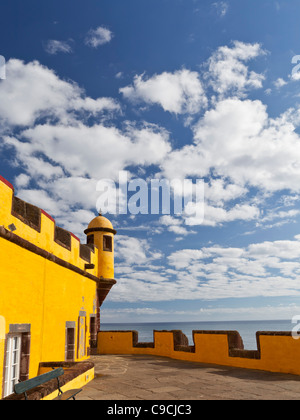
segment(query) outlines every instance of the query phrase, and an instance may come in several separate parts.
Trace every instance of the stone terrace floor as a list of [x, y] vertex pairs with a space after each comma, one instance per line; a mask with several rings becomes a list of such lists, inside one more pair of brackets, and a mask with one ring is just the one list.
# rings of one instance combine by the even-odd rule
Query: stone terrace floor
[[76, 400], [155, 400], [159, 401], [168, 400], [300, 400], [300, 376], [265, 372], [213, 365], [204, 364], [181, 361], [160, 357], [137, 355], [99, 355], [91, 357], [91, 361], [95, 363], [95, 379], [84, 387], [82, 392], [77, 396]]

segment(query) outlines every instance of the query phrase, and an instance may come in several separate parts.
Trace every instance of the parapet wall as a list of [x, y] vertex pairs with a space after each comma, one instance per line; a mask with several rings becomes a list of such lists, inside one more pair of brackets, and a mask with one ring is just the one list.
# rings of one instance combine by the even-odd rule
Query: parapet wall
[[257, 332], [257, 350], [245, 350], [242, 339], [237, 331], [193, 331], [193, 345], [189, 347], [187, 337], [179, 330], [171, 331], [154, 331], [154, 341], [150, 343], [139, 343], [137, 331], [103, 331], [98, 333], [98, 354], [134, 354], [162, 356], [180, 360], [260, 370], [300, 375], [300, 341], [293, 338], [291, 332]]
[[14, 235], [18, 236], [29, 243], [71, 265], [92, 275], [97, 277], [98, 249], [90, 245], [82, 245], [80, 241], [74, 234], [56, 226], [55, 220], [43, 210], [31, 204], [25, 202], [14, 195], [14, 188], [10, 183], [0, 176], [0, 227], [4, 228], [1, 232], [5, 233], [5, 239], [7, 239], [7, 232], [11, 232]]

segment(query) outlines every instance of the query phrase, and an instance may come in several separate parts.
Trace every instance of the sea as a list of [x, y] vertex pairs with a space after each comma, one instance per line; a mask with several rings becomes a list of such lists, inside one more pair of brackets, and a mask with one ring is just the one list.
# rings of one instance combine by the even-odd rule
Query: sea
[[243, 339], [244, 347], [247, 350], [257, 350], [256, 333], [258, 331], [291, 331], [296, 326], [289, 320], [274, 320], [270, 321], [240, 321], [188, 322], [179, 322], [173, 323], [169, 322], [163, 323], [101, 323], [101, 331], [129, 331], [134, 330], [139, 333], [139, 342], [153, 342], [153, 330], [159, 330], [181, 330], [187, 337], [191, 346], [193, 343], [192, 330], [231, 330], [238, 331]]

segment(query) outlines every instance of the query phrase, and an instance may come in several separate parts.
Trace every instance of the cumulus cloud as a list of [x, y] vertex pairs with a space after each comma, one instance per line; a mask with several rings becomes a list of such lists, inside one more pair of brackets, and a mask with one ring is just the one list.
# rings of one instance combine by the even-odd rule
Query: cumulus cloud
[[217, 206], [221, 206], [225, 203], [240, 198], [244, 197], [248, 193], [248, 189], [244, 186], [232, 183], [227, 182], [221, 178], [212, 179], [207, 183], [205, 185], [205, 197], [207, 201], [212, 204]]
[[160, 259], [162, 255], [158, 252], [152, 251], [148, 241], [144, 239], [140, 239], [124, 235], [119, 235], [116, 239], [116, 243], [115, 247], [116, 255], [122, 266], [122, 263], [126, 263], [126, 265], [135, 266], [140, 266], [149, 265], [152, 260]]
[[[44, 189], [43, 204], [49, 196], [48, 210], [56, 209], [59, 217], [59, 203], [64, 199], [68, 201], [68, 205], [89, 211], [96, 201], [94, 188], [97, 180], [104, 178], [117, 179], [120, 171], [130, 168], [145, 174], [146, 167], [151, 167], [156, 176], [169, 179], [206, 178], [205, 189], [205, 213], [204, 221], [185, 214], [180, 217], [160, 220], [158, 232], [164, 227], [178, 236], [185, 236], [192, 232], [190, 226], [200, 225], [216, 226], [238, 220], [251, 221], [258, 224], [272, 222], [271, 216], [262, 215], [259, 203], [249, 196], [252, 187], [264, 195], [284, 190], [295, 194], [299, 194], [300, 176], [300, 159], [299, 136], [296, 130], [300, 123], [300, 111], [296, 108], [288, 110], [278, 117], [270, 117], [266, 106], [261, 100], [247, 99], [248, 91], [262, 87], [264, 76], [250, 70], [250, 61], [263, 56], [265, 52], [260, 44], [248, 44], [236, 41], [229, 46], [219, 47], [212, 55], [202, 73], [185, 69], [157, 74], [147, 78], [144, 74], [135, 76], [132, 84], [120, 89], [124, 98], [134, 103], [140, 102], [149, 105], [159, 105], [163, 110], [188, 119], [192, 135], [191, 142], [182, 147], [172, 148], [170, 132], [158, 125], [145, 122], [136, 123], [126, 121], [116, 124], [112, 117], [122, 115], [121, 104], [113, 98], [91, 98], [75, 82], [63, 80], [55, 72], [36, 61], [29, 63], [13, 59], [7, 63], [8, 80], [0, 84], [0, 121], [3, 128], [2, 145], [15, 151], [15, 160], [25, 171], [24, 176], [17, 179], [17, 185], [25, 198], [33, 188], [32, 199], [37, 197], [38, 188]], [[98, 31], [99, 38], [106, 38], [106, 43], [111, 37], [107, 31]], [[296, 217], [298, 212], [288, 212], [288, 219]], [[84, 191], [88, 191], [90, 197], [84, 201]], [[27, 177], [32, 178], [36, 183], [34, 188]], [[279, 221], [285, 218], [278, 216]], [[191, 203], [186, 206], [187, 211]]]
[[[144, 301], [193, 300], [215, 300], [227, 298], [245, 298], [267, 296], [279, 297], [284, 296], [300, 296], [300, 288], [298, 280], [300, 272], [300, 235], [296, 235], [292, 240], [270, 241], [251, 244], [245, 247], [224, 247], [216, 245], [199, 249], [181, 249], [170, 254], [167, 258], [167, 264], [162, 267], [159, 265], [161, 258], [160, 254], [151, 253], [148, 242], [134, 238], [126, 237], [121, 238], [118, 263], [116, 269], [120, 279], [110, 296], [111, 301], [122, 301], [135, 302]], [[124, 256], [123, 251], [129, 254]]]
[[[39, 188], [34, 190], [21, 188], [17, 194], [25, 200], [37, 205], [56, 217], [63, 216], [66, 211], [66, 205], [69, 213], [79, 207], [86, 210], [95, 209], [98, 198], [96, 188], [99, 179], [110, 179], [118, 181], [119, 171], [131, 165], [150, 165], [160, 163], [170, 149], [167, 133], [151, 126], [122, 131], [99, 124], [88, 126], [81, 124], [74, 126], [53, 125], [43, 124], [23, 131], [21, 139], [7, 135], [3, 139], [5, 147], [13, 147], [16, 154], [16, 159], [37, 184]], [[73, 226], [73, 232], [81, 237], [82, 231], [74, 231], [77, 226]]]
[[173, 217], [169, 215], [165, 215], [160, 218], [159, 223], [163, 226], [167, 227], [168, 231], [175, 233], [177, 235], [182, 236], [186, 236], [190, 234], [195, 234], [196, 232], [189, 230], [184, 226], [183, 225], [183, 220], [178, 218]]
[[108, 127], [101, 124], [90, 126], [80, 124], [73, 126], [54, 125], [44, 124], [25, 130], [22, 137], [26, 142], [8, 136], [3, 139], [7, 145], [13, 145], [18, 153], [19, 159], [26, 163], [26, 159], [37, 153], [42, 153], [54, 162], [73, 176], [80, 176], [89, 175], [89, 177], [99, 179], [104, 178], [117, 179], [119, 171], [130, 165], [144, 165], [159, 164], [170, 150], [167, 132], [154, 130], [153, 126], [133, 129], [128, 132], [119, 130], [114, 127]]
[[263, 74], [259, 74], [253, 71], [250, 71], [246, 63], [251, 60], [260, 56], [266, 54], [261, 45], [257, 43], [255, 44], [249, 44], [237, 41], [234, 41], [232, 47], [226, 46], [219, 47], [212, 55], [208, 61], [208, 70], [206, 77], [214, 91], [222, 97], [226, 94], [230, 93], [232, 95], [245, 96], [246, 91], [252, 89], [257, 89], [262, 87], [262, 83], [265, 78]]
[[[59, 217], [65, 211], [64, 200], [73, 210], [77, 206], [88, 210], [85, 203], [89, 204], [89, 210], [96, 207], [96, 180], [104, 178], [117, 179], [120, 171], [131, 165], [140, 167], [159, 164], [171, 149], [169, 142], [169, 133], [164, 129], [154, 124], [140, 123], [124, 123], [123, 127], [117, 128], [112, 123], [107, 123], [107, 119], [116, 113], [120, 113], [120, 105], [116, 100], [109, 98], [90, 98], [75, 82], [63, 80], [51, 70], [36, 61], [27, 64], [20, 60], [12, 59], [7, 64], [7, 83], [0, 83], [0, 119], [2, 126], [1, 146], [14, 151], [15, 161], [24, 171], [23, 177], [18, 177], [16, 185], [22, 198], [42, 207], [51, 214]], [[35, 186], [30, 185], [29, 179], [35, 182]], [[40, 203], [38, 198], [40, 190]]]
[[300, 157], [299, 138], [296, 129], [298, 123], [291, 112], [287, 112], [274, 119], [269, 117], [266, 106], [260, 101], [236, 98], [227, 98], [219, 101], [214, 108], [207, 111], [194, 127], [194, 144], [186, 146], [169, 154], [162, 166], [163, 175], [170, 177], [179, 176], [183, 178], [190, 176], [206, 177], [212, 169], [216, 178], [229, 179], [235, 187], [235, 191], [244, 194], [248, 184], [264, 191], [273, 192], [287, 189], [291, 191], [299, 191], [300, 179], [300, 167], [298, 163]]
[[177, 114], [194, 114], [200, 111], [206, 105], [207, 101], [201, 81], [197, 72], [193, 72], [187, 69], [183, 69], [172, 73], [165, 72], [147, 79], [144, 75], [137, 75], [134, 79], [133, 85], [122, 88], [120, 90], [124, 97], [135, 102], [143, 101], [149, 104], [155, 104], [159, 105], [166, 111]]
[[58, 53], [71, 53], [73, 50], [71, 44], [70, 46], [70, 41], [63, 41], [53, 40], [49, 40], [45, 45], [45, 51], [48, 53], [52, 55], [56, 55]]
[[274, 86], [278, 89], [279, 89], [287, 84], [287, 83], [283, 78], [279, 78], [274, 82]]
[[222, 207], [218, 207], [209, 205], [210, 204], [205, 203], [204, 208], [204, 218], [191, 215], [189, 216], [185, 216], [185, 223], [190, 226], [202, 225], [205, 226], [217, 226], [226, 223], [241, 220], [245, 221], [249, 221], [258, 219], [260, 215], [260, 211], [258, 207], [254, 205], [244, 204], [237, 204], [230, 208], [226, 209]]
[[[51, 70], [36, 62], [26, 64], [19, 60], [10, 60], [7, 64], [8, 78], [7, 83], [0, 85], [1, 102], [0, 107], [0, 120], [10, 126], [22, 126], [23, 130], [19, 136], [9, 135], [3, 137], [5, 145], [15, 148], [19, 160], [34, 172], [43, 173], [49, 177], [62, 175], [64, 169], [73, 176], [89, 175], [98, 178], [103, 176], [115, 178], [117, 172], [129, 164], [145, 165], [158, 164], [170, 150], [167, 131], [153, 124], [143, 124], [138, 127], [134, 124], [125, 124], [123, 131], [101, 121], [101, 117], [104, 112], [119, 112], [120, 108], [118, 103], [110, 98], [100, 98], [94, 99], [85, 95], [85, 92], [74, 83], [62, 80]], [[95, 124], [85, 124], [91, 116], [98, 117]]]
[[15, 59], [10, 59], [6, 65], [7, 77], [6, 83], [0, 83], [0, 119], [1, 123], [12, 126], [32, 126], [40, 119], [44, 118], [68, 124], [76, 122], [77, 112], [81, 117], [93, 115], [94, 116], [105, 111], [119, 111], [119, 105], [113, 98], [101, 98], [95, 99], [86, 96], [85, 92], [74, 82], [63, 80], [56, 75], [54, 71], [42, 65], [37, 61], [26, 63], [23, 61]]
[[108, 28], [101, 26], [99, 26], [99, 27], [95, 29], [91, 29], [88, 33], [85, 40], [86, 45], [87, 45], [93, 48], [96, 48], [100, 46], [104, 45], [108, 43], [112, 40], [113, 36], [113, 33]]
[[[203, 73], [184, 69], [150, 76], [136, 75], [132, 84], [121, 89], [122, 96], [130, 102], [161, 106], [164, 111], [190, 119], [189, 126], [192, 134], [190, 143], [174, 148], [171, 142], [172, 134], [158, 124], [114, 121], [113, 115], [122, 115], [121, 104], [113, 98], [92, 98], [74, 82], [64, 80], [53, 71], [36, 61], [29, 63], [13, 59], [7, 62], [7, 79], [0, 86], [0, 98], [1, 146], [14, 151], [14, 163], [25, 172], [16, 177], [17, 194], [22, 198], [42, 208], [54, 216], [60, 225], [80, 236], [93, 216], [97, 198], [96, 186], [99, 179], [108, 178], [118, 180], [119, 171], [128, 169], [144, 174], [149, 166], [156, 176], [170, 179], [205, 178], [204, 221], [185, 212], [180, 216], [163, 215], [154, 226], [160, 234], [163, 228], [180, 238], [193, 233], [196, 225], [217, 226], [235, 221], [251, 221], [260, 228], [270, 223], [293, 219], [299, 215], [298, 209], [285, 209], [296, 204], [300, 193], [300, 138], [297, 132], [300, 122], [300, 111], [295, 107], [276, 117], [271, 117], [265, 104], [260, 100], [248, 99], [247, 92], [263, 87], [264, 75], [251, 71], [250, 61], [266, 54], [260, 44], [247, 44], [235, 41], [232, 45], [218, 48], [208, 61]], [[278, 296], [299, 296], [300, 252], [300, 234], [291, 240], [256, 242], [243, 247], [225, 248], [219, 245], [207, 246], [200, 249], [180, 249], [165, 256], [158, 250], [152, 249], [153, 241], [119, 234], [116, 238], [116, 269], [119, 280], [110, 297], [114, 301], [155, 301], [181, 299], [217, 299], [233, 297]], [[255, 193], [267, 196], [284, 190], [282, 207], [261, 212], [261, 203]], [[87, 43], [94, 48], [111, 41], [113, 34], [107, 29], [102, 27], [90, 32]], [[283, 82], [277, 79], [277, 87], [283, 86]]]
[[[179, 270], [185, 270], [190, 274], [199, 278], [199, 290], [206, 290], [210, 287], [211, 297], [215, 291], [215, 297], [228, 296], [234, 297], [236, 292], [241, 297], [274, 295], [273, 296], [287, 295], [291, 296], [295, 295], [299, 295], [299, 288], [297, 284], [297, 279], [300, 271], [299, 259], [300, 251], [298, 234], [294, 240], [267, 242], [252, 244], [245, 248], [226, 248], [215, 246], [209, 248], [205, 247], [200, 250], [189, 250], [177, 251], [169, 256], [169, 263]], [[215, 288], [219, 285], [219, 289]], [[275, 286], [274, 290], [271, 289]]]

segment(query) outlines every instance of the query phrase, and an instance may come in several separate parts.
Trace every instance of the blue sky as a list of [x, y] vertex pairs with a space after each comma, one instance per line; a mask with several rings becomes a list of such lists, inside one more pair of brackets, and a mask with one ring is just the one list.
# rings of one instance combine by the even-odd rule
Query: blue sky
[[204, 220], [184, 213], [180, 215], [108, 215], [118, 232], [116, 239], [116, 278], [118, 282], [103, 306], [101, 319], [105, 322], [197, 321], [255, 319], [290, 319], [300, 313], [300, 136], [300, 72], [294, 70], [300, 50], [299, 6], [297, 0], [223, 0], [103, 0], [25, 1], [12, 0], [2, 5], [0, 20], [0, 54], [6, 58], [6, 80], [0, 80], [0, 131], [1, 175], [14, 184], [18, 196], [44, 209], [56, 219], [57, 224], [75, 233], [84, 241], [83, 231], [96, 213], [97, 182], [105, 178], [118, 182], [120, 171], [126, 171], [131, 179], [141, 178], [148, 182], [152, 179], [201, 179], [205, 184]]

